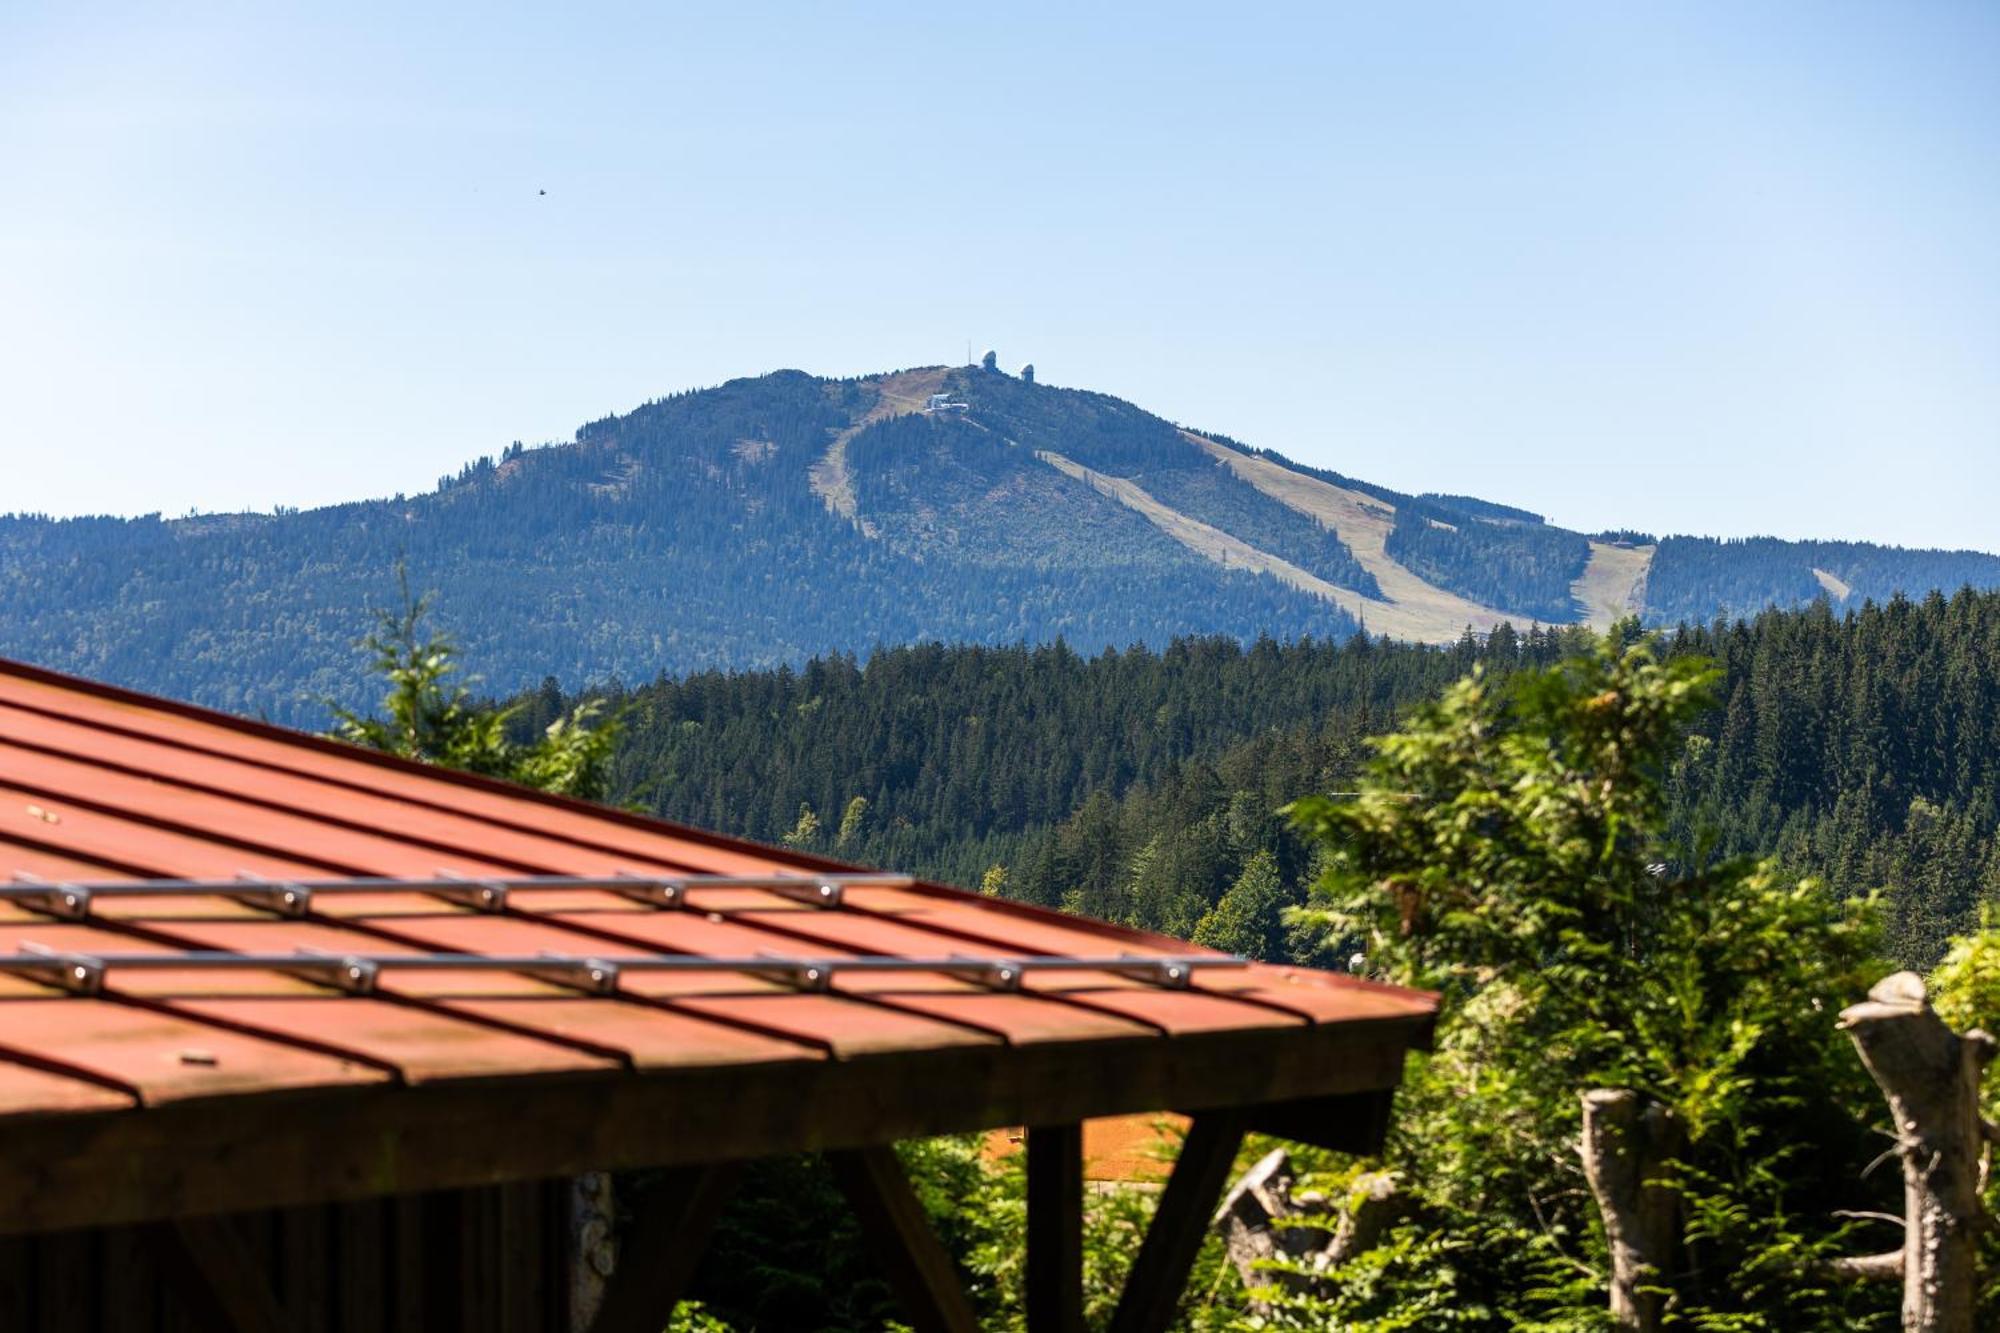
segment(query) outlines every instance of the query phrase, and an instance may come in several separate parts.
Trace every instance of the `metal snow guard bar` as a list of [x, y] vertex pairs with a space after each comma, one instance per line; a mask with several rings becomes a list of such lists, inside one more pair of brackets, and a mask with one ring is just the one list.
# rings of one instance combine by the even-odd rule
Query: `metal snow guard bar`
[[1007, 957], [954, 955], [928, 958], [874, 955], [822, 959], [782, 956], [716, 957], [696, 955], [429, 954], [239, 953], [216, 951], [86, 953], [43, 949], [30, 944], [20, 953], [0, 955], [0, 973], [19, 973], [85, 996], [101, 992], [108, 972], [115, 969], [253, 971], [276, 971], [300, 976], [361, 995], [374, 991], [381, 972], [395, 970], [519, 972], [605, 995], [617, 993], [623, 972], [730, 972], [772, 977], [809, 990], [826, 991], [838, 973], [940, 973], [963, 976], [1000, 990], [1020, 990], [1024, 974], [1037, 971], [1100, 971], [1124, 975], [1174, 989], [1187, 989], [1196, 970], [1247, 968], [1248, 960], [1228, 955], [1067, 957], [1054, 955]]
[[234, 898], [287, 916], [304, 916], [316, 894], [422, 892], [483, 911], [502, 912], [513, 890], [579, 890], [608, 891], [662, 908], [682, 907], [689, 889], [752, 888], [788, 894], [819, 906], [838, 907], [849, 887], [908, 888], [917, 883], [908, 875], [849, 873], [818, 875], [746, 875], [472, 876], [444, 873], [429, 877], [379, 876], [277, 879], [247, 873], [232, 879], [146, 879], [54, 882], [19, 874], [11, 884], [0, 884], [0, 901], [9, 901], [68, 920], [88, 919], [94, 899], [216, 895]]

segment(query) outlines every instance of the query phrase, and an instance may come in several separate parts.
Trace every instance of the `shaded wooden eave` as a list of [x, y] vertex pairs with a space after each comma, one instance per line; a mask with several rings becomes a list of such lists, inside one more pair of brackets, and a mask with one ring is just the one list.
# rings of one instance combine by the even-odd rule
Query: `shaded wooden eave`
[[857, 1148], [1010, 1124], [1050, 1124], [1150, 1110], [1245, 1110], [1253, 1127], [1367, 1151], [1377, 1146], [1408, 1049], [1428, 1046], [1432, 1019], [1427, 1015], [1151, 1039], [923, 1050], [837, 1060], [649, 1073], [619, 1072], [242, 1096], [139, 1110], [10, 1119], [0, 1157], [0, 1232], [52, 1230], [538, 1179], [593, 1170], [698, 1165], [802, 1151]]

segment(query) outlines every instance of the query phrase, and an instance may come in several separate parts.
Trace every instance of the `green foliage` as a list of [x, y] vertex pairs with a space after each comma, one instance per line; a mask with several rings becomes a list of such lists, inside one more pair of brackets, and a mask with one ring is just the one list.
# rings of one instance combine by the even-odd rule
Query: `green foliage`
[[[1306, 797], [1290, 809], [1296, 822], [1331, 849], [1322, 903], [1310, 912], [1334, 934], [1359, 938], [1395, 979], [1433, 988], [1464, 988], [1496, 970], [1519, 968], [1543, 973], [1540, 994], [1562, 996], [1577, 975], [1566, 968], [1615, 966], [1630, 956], [1643, 922], [1655, 912], [1659, 893], [1645, 856], [1663, 810], [1663, 758], [1705, 701], [1713, 670], [1690, 658], [1659, 666], [1643, 646], [1619, 653], [1609, 648], [1521, 678], [1514, 699], [1500, 704], [1479, 673], [1449, 688], [1440, 701], [1420, 707], [1405, 730], [1382, 738], [1355, 800]], [[1574, 1001], [1588, 1006], [1603, 997], [1582, 995]]]
[[1219, 528], [1336, 585], [1376, 598], [1383, 595], [1375, 576], [1359, 562], [1347, 544], [1313, 518], [1277, 504], [1224, 466], [1199, 459], [1194, 467], [1148, 467], [1131, 478], [1156, 499], [1185, 515]]
[[605, 796], [612, 754], [619, 735], [618, 719], [604, 717], [602, 701], [586, 700], [548, 722], [535, 740], [523, 743], [510, 736], [510, 726], [525, 705], [495, 707], [476, 702], [466, 686], [452, 679], [458, 670], [456, 645], [446, 637], [427, 634], [423, 626], [427, 603], [407, 593], [402, 612], [379, 612], [379, 629], [363, 642], [386, 688], [377, 717], [336, 708], [335, 738], [418, 761], [511, 781], [556, 794], [594, 800]]
[[1201, 917], [1191, 936], [1193, 942], [1247, 957], [1281, 961], [1285, 958], [1286, 934], [1283, 912], [1287, 904], [1278, 861], [1267, 849], [1254, 852], [1234, 885]]
[[[1424, 1333], [1429, 1330], [1492, 1328], [1494, 1312], [1465, 1282], [1467, 1259], [1476, 1259], [1466, 1238], [1406, 1224], [1391, 1229], [1378, 1245], [1357, 1255], [1342, 1268], [1339, 1282], [1324, 1294], [1296, 1294], [1276, 1286], [1264, 1290], [1270, 1313], [1251, 1322], [1231, 1315], [1224, 1327], [1315, 1330], [1337, 1329], [1345, 1333]], [[1305, 1265], [1276, 1263], [1272, 1271], [1312, 1276]]]
[[1590, 557], [1589, 541], [1579, 534], [1545, 525], [1537, 516], [1480, 501], [1449, 497], [1428, 497], [1400, 502], [1385, 551], [1413, 572], [1445, 588], [1498, 609], [1536, 621], [1560, 624], [1572, 622], [1580, 611], [1570, 587], [1583, 572]]
[[1915, 602], [1898, 599], [1839, 618], [1823, 605], [1674, 637], [1674, 651], [1710, 654], [1726, 672], [1717, 705], [1697, 728], [1706, 743], [1679, 755], [1671, 782], [1674, 838], [1689, 847], [1711, 832], [1715, 855], [1773, 855], [1790, 868], [1819, 875], [1839, 899], [1886, 891], [1888, 947], [1905, 964], [1928, 969], [1943, 953], [1949, 938], [1975, 928], [1980, 904], [2000, 894], [2000, 596], [1967, 592]]
[[[1979, 930], [1954, 941], [1931, 977], [1930, 990], [1936, 1012], [1955, 1030], [1982, 1029], [1990, 1033], [2000, 1033], [2000, 912], [1989, 906], [1983, 911]], [[1988, 1227], [1981, 1236], [1981, 1270], [1980, 1315], [1987, 1321], [1982, 1327], [2000, 1325], [2000, 1231]], [[2000, 1080], [1990, 1067], [1982, 1088], [1982, 1112], [1989, 1121], [2000, 1121]], [[1989, 1216], [2000, 1216], [2000, 1180], [1990, 1179], [1983, 1198]]]
[[2000, 913], [1989, 908], [1982, 913], [1979, 930], [1955, 940], [1931, 977], [1932, 1002], [1940, 1015], [1954, 1030], [1964, 1031], [1975, 1027], [2000, 1032]]
[[[1871, 1105], [1868, 1086], [1832, 1015], [1873, 979], [1871, 913], [1840, 911], [1812, 883], [1786, 879], [1768, 865], [1730, 861], [1680, 873], [1663, 842], [1667, 777], [1687, 727], [1709, 707], [1716, 672], [1692, 656], [1663, 661], [1627, 627], [1595, 651], [1543, 672], [1522, 673], [1504, 694], [1474, 674], [1378, 743], [1354, 799], [1306, 798], [1292, 814], [1327, 850], [1326, 874], [1300, 920], [1365, 951], [1376, 974], [1443, 991], [1447, 1007], [1435, 1054], [1412, 1073], [1400, 1098], [1390, 1160], [1411, 1189], [1428, 1239], [1452, 1246], [1460, 1280], [1494, 1307], [1486, 1327], [1590, 1328], [1601, 1318], [1602, 1294], [1576, 1277], [1602, 1274], [1606, 1262], [1593, 1208], [1572, 1164], [1584, 1089], [1633, 1087], [1673, 1108], [1688, 1132], [1687, 1149], [1670, 1176], [1689, 1216], [1685, 1261], [1665, 1278], [1675, 1291], [1674, 1317], [1690, 1328], [1847, 1328], [1881, 1303], [1875, 1296], [1813, 1284], [1809, 1260], [1846, 1242], [1831, 1212], [1870, 1197], [1860, 1175], [1873, 1150], [1855, 1116]], [[1336, 1276], [1333, 1310], [1391, 1280], [1367, 1267]]]
[[857, 795], [849, 801], [843, 813], [837, 836], [837, 848], [844, 850], [849, 849], [860, 833], [867, 813], [869, 803], [865, 797]]
[[[1170, 424], [1117, 400], [1028, 385], [1007, 375], [965, 375], [995, 395], [978, 425], [911, 416], [866, 423], [879, 398], [870, 383], [781, 372], [658, 400], [580, 428], [574, 442], [477, 460], [430, 492], [279, 515], [67, 520], [0, 515], [0, 653], [293, 725], [324, 725], [324, 699], [361, 708], [370, 682], [347, 650], [366, 625], [357, 611], [388, 594], [384, 571], [401, 558], [436, 595], [436, 610], [474, 669], [507, 694], [552, 674], [570, 686], [716, 670], [772, 669], [821, 653], [937, 639], [1002, 645], [1063, 639], [1087, 652], [1187, 634], [1347, 635], [1356, 623], [1337, 607], [1274, 580], [1206, 562], [1118, 503], [1037, 460], [1034, 448], [1195, 456]], [[846, 445], [867, 529], [828, 508], [812, 480], [833, 439], [858, 430]], [[1253, 501], [1274, 523], [1287, 521], [1277, 504]], [[1033, 416], [1033, 443], [1012, 423]]]
[[720, 1319], [712, 1315], [698, 1302], [681, 1302], [670, 1316], [664, 1333], [731, 1333], [730, 1326]]
[[[851, 1212], [821, 1158], [806, 1155], [755, 1162], [723, 1216], [696, 1279], [695, 1294], [717, 1328], [869, 1333], [892, 1325], [900, 1313], [858, 1234]], [[904, 1168], [938, 1235], [959, 1263], [964, 1286], [984, 1329], [1019, 1332], [1025, 1328], [1022, 1312], [1026, 1225], [1025, 1161], [1022, 1153], [991, 1160], [983, 1136], [964, 1135], [898, 1144]], [[1086, 1313], [1100, 1328], [1114, 1307], [1154, 1206], [1154, 1196], [1139, 1190], [1089, 1192], [1084, 1209]], [[1213, 1286], [1221, 1275], [1219, 1248], [1211, 1243], [1198, 1265], [1195, 1288]]]
[[[699, 674], [602, 696], [626, 709], [611, 791], [669, 817], [775, 843], [794, 827], [802, 804], [826, 817], [865, 796], [868, 816], [845, 847], [829, 826], [812, 849], [977, 888], [995, 864], [1006, 869], [1009, 896], [1144, 926], [1194, 928], [1261, 850], [1277, 858], [1286, 902], [1301, 902], [1319, 850], [1272, 812], [1303, 792], [1346, 790], [1367, 753], [1363, 743], [1478, 664], [1495, 692], [1516, 669], [1546, 667], [1574, 650], [1578, 631], [1500, 632], [1439, 650], [1368, 642], [1188, 640], [1085, 657], [1068, 648], [913, 647], [811, 662], [797, 671]], [[1883, 893], [1888, 951], [1905, 965], [1930, 967], [1951, 937], [1975, 927], [1980, 902], [2000, 899], [2000, 595], [1968, 593], [1835, 615], [1819, 606], [1671, 636], [1660, 648], [1665, 657], [1708, 656], [1720, 667], [1712, 702], [1668, 764], [1665, 851], [1681, 873], [1734, 857], [1774, 855], [1792, 877], [1816, 876], [1835, 901]], [[525, 698], [515, 735], [529, 737], [578, 701], [551, 686]], [[1135, 873], [1147, 848], [1148, 884]]]
[[809, 848], [818, 840], [820, 823], [816, 814], [809, 804], [802, 804], [793, 827], [782, 836], [781, 840], [785, 845], [797, 848]]
[[1851, 542], [1823, 541], [1792, 542], [1768, 537], [1725, 539], [1669, 536], [1660, 542], [1646, 580], [1647, 615], [1654, 624], [1755, 614], [1770, 606], [1795, 607], [1829, 595], [1815, 571], [1823, 571], [1850, 587], [1852, 599], [1886, 600], [1899, 593], [1918, 597], [1931, 590], [1952, 591], [1964, 586], [1991, 587], [2000, 582], [2000, 556], [1970, 551], [1916, 550]]
[[[1261, 848], [1278, 855], [1290, 902], [1302, 896], [1310, 853], [1273, 812], [1301, 791], [1337, 780], [1361, 752], [1361, 740], [1480, 660], [1504, 673], [1518, 661], [1550, 661], [1563, 654], [1565, 634], [1542, 632], [1440, 650], [1348, 641], [1177, 640], [1162, 651], [1137, 647], [1085, 657], [1065, 645], [1001, 648], [921, 646], [881, 650], [865, 661], [817, 659], [798, 671], [699, 674], [610, 696], [625, 706], [626, 732], [616, 763], [615, 792], [673, 818], [767, 841], [782, 839], [808, 804], [828, 825], [860, 795], [867, 815], [845, 846], [814, 846], [844, 857], [976, 887], [995, 863], [1007, 868], [1010, 895], [1053, 906], [1071, 892], [1115, 919], [1132, 919], [1147, 907], [1132, 898], [1131, 856], [1158, 834], [1185, 882], [1167, 896], [1192, 907], [1189, 929]], [[569, 702], [560, 694], [530, 696], [527, 722], [557, 715]]]
[[[1337, 536], [1234, 478], [1169, 422], [1109, 396], [958, 369], [945, 386], [973, 407], [969, 419], [871, 416], [882, 403], [873, 383], [780, 372], [670, 396], [582, 426], [574, 441], [478, 459], [428, 492], [296, 512], [134, 519], [0, 515], [0, 654], [294, 725], [323, 726], [325, 698], [362, 708], [370, 682], [347, 651], [398, 558], [417, 571], [470, 666], [508, 695], [552, 674], [569, 687], [713, 671], [773, 670], [821, 654], [936, 639], [991, 645], [1063, 641], [1086, 653], [1193, 634], [1347, 637], [1357, 624], [1345, 611], [1270, 578], [1216, 567], [1120, 504], [1037, 459], [1044, 449], [1141, 485], [1198, 518], [1363, 593], [1374, 580]], [[1654, 623], [1795, 605], [1821, 595], [1815, 566], [1846, 580], [1860, 597], [2000, 583], [2000, 557], [1840, 544], [1719, 543], [1675, 538], [1662, 543], [1645, 585]], [[1553, 623], [1575, 618], [1568, 587], [1588, 556], [1584, 539], [1515, 509], [1455, 496], [1411, 496], [1265, 454], [1276, 462], [1381, 500], [1397, 514], [1388, 550], [1429, 579], [1510, 612]], [[812, 479], [836, 438], [844, 441], [856, 518], [831, 509]]]

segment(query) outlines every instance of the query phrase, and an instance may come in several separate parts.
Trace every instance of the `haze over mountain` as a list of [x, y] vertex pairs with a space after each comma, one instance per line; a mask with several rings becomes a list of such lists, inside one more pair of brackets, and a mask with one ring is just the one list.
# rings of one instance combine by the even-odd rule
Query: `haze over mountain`
[[328, 698], [363, 703], [372, 688], [353, 644], [370, 627], [369, 608], [393, 604], [400, 561], [493, 692], [510, 693], [552, 675], [564, 683], [796, 662], [815, 654], [927, 639], [997, 643], [1062, 639], [1085, 651], [1184, 634], [1378, 636], [1440, 643], [1500, 625], [1702, 620], [1827, 597], [1837, 604], [1959, 586], [2000, 587], [2000, 556], [1834, 542], [1736, 541], [1558, 529], [1529, 511], [1462, 495], [1405, 495], [1168, 422], [1119, 399], [979, 367], [932, 367], [836, 381], [787, 370], [674, 396], [583, 426], [572, 443], [484, 457], [427, 494], [302, 511], [185, 518], [0, 518], [0, 654], [279, 719], [314, 720]]

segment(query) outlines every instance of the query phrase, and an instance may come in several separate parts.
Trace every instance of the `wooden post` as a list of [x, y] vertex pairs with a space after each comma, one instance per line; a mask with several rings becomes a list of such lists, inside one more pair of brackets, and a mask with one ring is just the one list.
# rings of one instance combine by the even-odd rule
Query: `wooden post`
[[1905, 1241], [1900, 1253], [1845, 1262], [1836, 1269], [1854, 1277], [1901, 1275], [1904, 1288], [1902, 1319], [1906, 1333], [1973, 1333], [1977, 1282], [1977, 1238], [1984, 1221], [1978, 1193], [1988, 1131], [1977, 1106], [1982, 1073], [1995, 1054], [1995, 1039], [1977, 1028], [1961, 1036], [1952, 1032], [1930, 1006], [1922, 977], [1905, 971], [1886, 978], [1871, 990], [1867, 1002], [1847, 1008], [1839, 1019], [1891, 1107], [1905, 1187]]
[[606, 1287], [616, 1265], [614, 1242], [615, 1217], [612, 1173], [590, 1172], [571, 1178], [568, 1195], [570, 1328], [581, 1330], [590, 1328], [603, 1301]]
[[1247, 1112], [1234, 1110], [1201, 1112], [1193, 1117], [1174, 1167], [1127, 1280], [1110, 1326], [1111, 1333], [1160, 1333], [1169, 1327], [1182, 1299], [1187, 1280], [1245, 1134]]
[[1028, 1218], [1025, 1292], [1026, 1320], [1029, 1333], [1083, 1333], [1083, 1165], [1081, 1121], [1048, 1126], [1029, 1126], [1026, 1133]]
[[1685, 1140], [1680, 1124], [1669, 1109], [1628, 1089], [1597, 1089], [1583, 1093], [1583, 1127], [1579, 1151], [1588, 1183], [1599, 1207], [1611, 1256], [1610, 1313], [1619, 1327], [1645, 1333], [1661, 1329], [1667, 1303], [1662, 1288], [1669, 1274], [1678, 1234], [1679, 1194], [1661, 1180]]
[[227, 1218], [208, 1216], [150, 1224], [147, 1231], [163, 1276], [200, 1327], [223, 1333], [286, 1333], [295, 1326], [287, 1319], [272, 1290], [267, 1274], [257, 1265], [247, 1244]]
[[656, 1333], [666, 1325], [693, 1276], [709, 1236], [740, 1175], [740, 1164], [728, 1163], [673, 1170], [639, 1206], [629, 1239], [621, 1250], [590, 1333]]
[[864, 1233], [917, 1333], [976, 1333], [977, 1322], [952, 1259], [936, 1236], [892, 1146], [881, 1146], [828, 1153], [827, 1158], [836, 1180], [854, 1208]]

